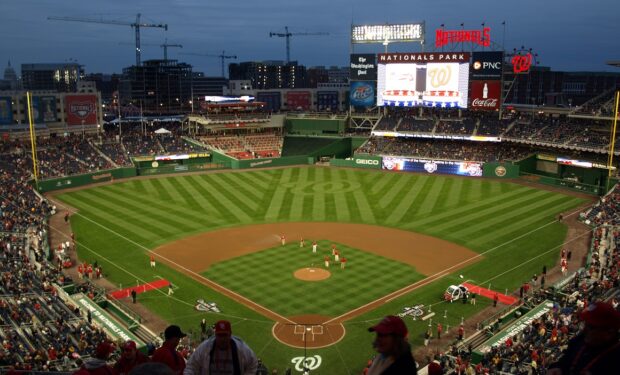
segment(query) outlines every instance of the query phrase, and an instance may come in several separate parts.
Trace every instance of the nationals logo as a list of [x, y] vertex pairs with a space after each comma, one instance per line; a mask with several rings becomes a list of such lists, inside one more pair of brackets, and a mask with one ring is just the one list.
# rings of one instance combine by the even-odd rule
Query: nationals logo
[[87, 116], [95, 111], [95, 105], [92, 103], [83, 102], [85, 103], [72, 103], [70, 106], [69, 111], [73, 114], [81, 118], [86, 118]]
[[528, 53], [524, 55], [516, 55], [512, 57], [511, 62], [513, 66], [513, 72], [516, 74], [521, 73], [525, 73], [529, 72], [532, 62], [532, 53]]

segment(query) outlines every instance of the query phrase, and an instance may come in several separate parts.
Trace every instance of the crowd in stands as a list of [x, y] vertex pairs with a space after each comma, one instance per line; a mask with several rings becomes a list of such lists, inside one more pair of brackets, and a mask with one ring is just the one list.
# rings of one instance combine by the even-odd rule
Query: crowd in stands
[[371, 137], [366, 143], [357, 150], [357, 153], [362, 153], [382, 155], [407, 156], [411, 157], [433, 159], [480, 161], [486, 162], [490, 161], [519, 160], [529, 155], [532, 151], [527, 147], [514, 144], [487, 142], [479, 142], [444, 140], [435, 139], [435, 140], [424, 139]]
[[266, 131], [262, 133], [257, 133], [243, 134], [239, 133], [231, 135], [221, 134], [214, 134], [206, 136], [199, 136], [198, 139], [210, 147], [225, 153], [238, 159], [249, 159], [265, 157], [280, 157], [283, 141], [283, 137], [277, 133]]

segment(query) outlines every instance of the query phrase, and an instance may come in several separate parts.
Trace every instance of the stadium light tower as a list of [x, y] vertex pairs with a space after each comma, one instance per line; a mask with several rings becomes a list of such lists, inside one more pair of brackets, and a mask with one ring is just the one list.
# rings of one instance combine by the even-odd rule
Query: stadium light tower
[[270, 32], [269, 35], [271, 37], [282, 37], [286, 38], [286, 64], [288, 65], [290, 62], [290, 38], [293, 36], [311, 36], [330, 35], [326, 32], [315, 32], [311, 33], [303, 32], [299, 32], [293, 33], [289, 32], [288, 26], [284, 26], [285, 31], [284, 33], [278, 32]]

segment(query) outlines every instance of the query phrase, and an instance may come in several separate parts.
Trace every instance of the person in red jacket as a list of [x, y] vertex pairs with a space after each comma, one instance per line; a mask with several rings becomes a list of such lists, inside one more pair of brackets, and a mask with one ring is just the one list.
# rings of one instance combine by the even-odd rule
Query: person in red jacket
[[110, 355], [114, 351], [114, 347], [112, 343], [105, 341], [97, 345], [95, 352], [93, 357], [87, 360], [81, 368], [77, 371], [72, 374], [75, 375], [112, 375], [113, 371], [111, 367], [107, 365], [107, 361]]
[[149, 358], [137, 350], [136, 342], [129, 340], [122, 346], [122, 350], [121, 356], [118, 360], [113, 367], [114, 373], [116, 375], [125, 375], [129, 374], [132, 369], [142, 363], [149, 362]]
[[152, 358], [151, 357], [152, 362], [156, 362], [166, 364], [176, 375], [182, 375], [186, 365], [183, 357], [176, 349], [181, 339], [187, 336], [186, 334], [181, 331], [180, 326], [172, 325], [167, 327], [164, 333], [165, 339], [163, 345], [154, 352]]

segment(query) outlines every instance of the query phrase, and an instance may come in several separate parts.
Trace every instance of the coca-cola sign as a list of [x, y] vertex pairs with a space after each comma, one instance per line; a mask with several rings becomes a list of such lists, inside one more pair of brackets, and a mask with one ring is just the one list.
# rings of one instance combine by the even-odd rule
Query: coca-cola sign
[[501, 81], [495, 80], [480, 80], [480, 81], [471, 81], [471, 103], [470, 108], [476, 110], [495, 110], [500, 107], [501, 89]]

